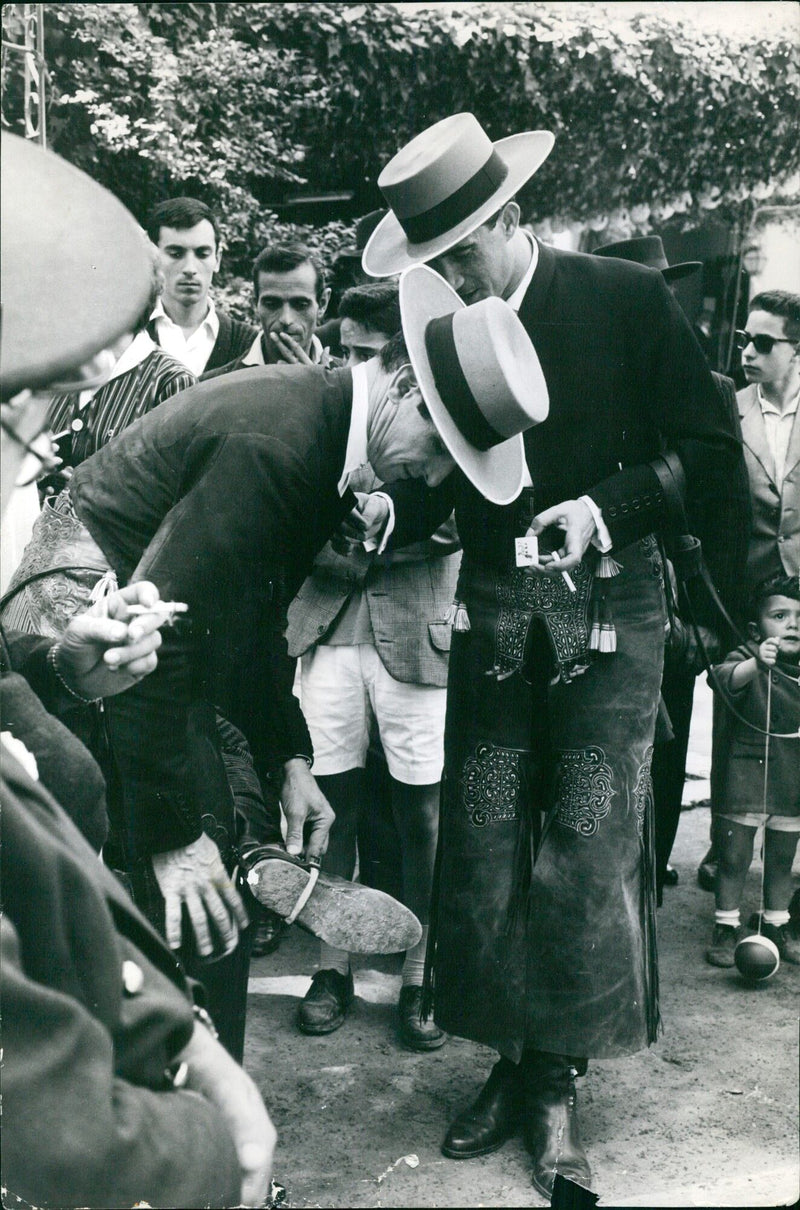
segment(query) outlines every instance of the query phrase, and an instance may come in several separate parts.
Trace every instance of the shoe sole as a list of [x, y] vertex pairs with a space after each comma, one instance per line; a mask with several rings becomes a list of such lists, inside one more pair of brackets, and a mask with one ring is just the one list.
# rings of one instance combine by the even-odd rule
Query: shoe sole
[[[321, 872], [312, 895], [297, 918], [297, 922], [331, 946], [358, 954], [396, 953], [413, 948], [420, 940], [423, 928], [416, 916], [402, 904], [383, 892]], [[248, 885], [258, 901], [285, 918], [290, 915], [309, 878], [307, 867], [287, 854], [276, 851], [255, 861], [247, 876]]]

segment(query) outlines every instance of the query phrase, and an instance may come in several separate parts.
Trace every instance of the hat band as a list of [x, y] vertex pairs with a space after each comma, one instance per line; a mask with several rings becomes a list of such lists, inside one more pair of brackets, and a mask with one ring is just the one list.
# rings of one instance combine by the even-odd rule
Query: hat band
[[464, 437], [477, 449], [485, 451], [507, 440], [486, 419], [478, 405], [463, 372], [453, 337], [453, 314], [449, 314], [430, 320], [425, 330], [425, 344], [436, 388], [450, 415]]
[[493, 147], [487, 162], [459, 188], [436, 205], [419, 214], [402, 218], [394, 212], [411, 243], [425, 243], [452, 229], [482, 206], [504, 182], [508, 174], [508, 167]]

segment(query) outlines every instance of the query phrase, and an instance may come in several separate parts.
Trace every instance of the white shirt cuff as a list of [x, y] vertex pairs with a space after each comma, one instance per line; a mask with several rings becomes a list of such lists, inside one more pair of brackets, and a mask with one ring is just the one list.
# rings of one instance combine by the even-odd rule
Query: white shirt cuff
[[587, 495], [583, 495], [578, 499], [585, 504], [592, 515], [595, 525], [596, 532], [591, 541], [592, 545], [602, 553], [607, 553], [612, 547], [611, 536], [603, 519], [601, 511], [593, 500]]
[[378, 555], [384, 551], [395, 526], [395, 510], [393, 500], [388, 494], [378, 491], [370, 493], [379, 496], [387, 502], [388, 508], [388, 516], [380, 539], [374, 538], [365, 540], [362, 544], [366, 552], [377, 551]]

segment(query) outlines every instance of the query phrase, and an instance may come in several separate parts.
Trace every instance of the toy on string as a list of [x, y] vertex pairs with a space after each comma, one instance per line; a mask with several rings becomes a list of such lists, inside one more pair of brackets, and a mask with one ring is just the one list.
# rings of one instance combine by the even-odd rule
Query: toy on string
[[765, 906], [764, 899], [765, 869], [765, 847], [770, 744], [772, 680], [772, 669], [768, 668], [767, 676], [766, 728], [762, 809], [764, 820], [764, 831], [762, 837], [762, 862], [760, 900], [757, 933], [744, 938], [737, 943], [734, 952], [734, 962], [741, 975], [750, 982], [762, 982], [777, 973], [780, 963], [780, 957], [778, 949], [774, 942], [761, 934]]

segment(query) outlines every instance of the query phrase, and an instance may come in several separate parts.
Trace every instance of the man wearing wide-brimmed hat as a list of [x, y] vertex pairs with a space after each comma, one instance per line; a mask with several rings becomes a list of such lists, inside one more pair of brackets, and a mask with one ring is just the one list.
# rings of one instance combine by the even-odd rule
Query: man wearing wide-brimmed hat
[[[462, 472], [455, 477], [456, 521], [464, 550], [450, 662], [440, 840], [432, 911], [429, 982], [437, 1025], [490, 1046], [501, 1055], [477, 1101], [450, 1125], [442, 1150], [454, 1159], [485, 1155], [521, 1129], [534, 1158], [533, 1184], [550, 1197], [557, 1173], [588, 1186], [593, 1177], [577, 1131], [574, 1078], [590, 1058], [629, 1054], [654, 1041], [659, 1023], [649, 783], [666, 620], [662, 562], [657, 537], [665, 519], [663, 493], [651, 463], [665, 443], [678, 451], [684, 465], [688, 511], [722, 596], [731, 603], [743, 557], [745, 501], [728, 489], [742, 457], [696, 342], [659, 271], [618, 260], [566, 252], [542, 245], [522, 228], [515, 194], [549, 156], [555, 139], [548, 131], [529, 131], [492, 142], [473, 115], [460, 113], [436, 123], [400, 150], [378, 178], [390, 210], [364, 249], [363, 268], [373, 276], [391, 275], [427, 261], [468, 304], [495, 295], [512, 305], [536, 348], [549, 398], [549, 416], [509, 441], [501, 425], [468, 424], [469, 441], [495, 460], [491, 474], [460, 454], [456, 434], [440, 429]], [[414, 270], [401, 281], [401, 299], [413, 292]], [[440, 337], [433, 327], [422, 342], [429, 353]], [[442, 284], [438, 321], [449, 308]], [[538, 553], [524, 538], [538, 536]]]

